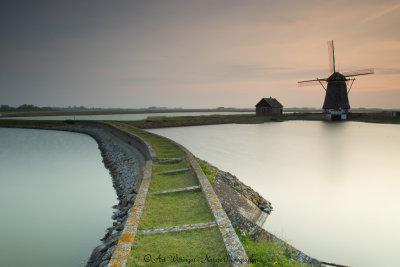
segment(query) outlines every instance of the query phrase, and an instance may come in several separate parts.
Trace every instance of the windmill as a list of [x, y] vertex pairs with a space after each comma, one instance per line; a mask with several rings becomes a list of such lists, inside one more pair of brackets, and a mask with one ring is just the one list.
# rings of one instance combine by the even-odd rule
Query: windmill
[[352, 87], [356, 76], [372, 74], [374, 73], [374, 69], [365, 69], [354, 71], [338, 73], [336, 69], [335, 62], [335, 56], [334, 45], [333, 40], [327, 42], [328, 43], [329, 63], [331, 75], [327, 78], [323, 78], [321, 79], [317, 78], [312, 80], [301, 81], [297, 82], [299, 87], [320, 84], [326, 92], [323, 107], [324, 113], [329, 115], [330, 119], [335, 120], [345, 120], [347, 117], [347, 115], [350, 111], [350, 106], [348, 98], [348, 94]]

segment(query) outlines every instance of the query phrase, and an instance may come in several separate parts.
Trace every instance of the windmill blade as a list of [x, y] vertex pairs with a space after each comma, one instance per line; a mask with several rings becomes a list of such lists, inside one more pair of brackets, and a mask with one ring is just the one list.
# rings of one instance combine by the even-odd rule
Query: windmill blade
[[327, 42], [328, 46], [329, 65], [329, 70], [332, 74], [333, 73], [336, 71], [335, 66], [335, 60], [334, 47], [333, 40], [331, 40]]
[[318, 79], [302, 81], [299, 81], [298, 84], [299, 87], [312, 86], [317, 85], [321, 85], [325, 88], [327, 84], [327, 80], [326, 78], [324, 79]]
[[346, 72], [342, 72], [343, 75], [347, 77], [350, 77], [363, 75], [374, 74], [374, 69], [372, 68], [368, 68], [370, 69], [365, 69], [352, 71]]

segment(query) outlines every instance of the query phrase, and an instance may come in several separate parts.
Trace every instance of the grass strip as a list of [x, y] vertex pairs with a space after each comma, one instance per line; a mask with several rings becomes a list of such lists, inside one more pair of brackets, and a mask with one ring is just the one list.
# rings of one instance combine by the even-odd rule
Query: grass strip
[[201, 191], [191, 191], [189, 192], [182, 192], [154, 195], [148, 195], [146, 201], [146, 206], [143, 214], [141, 218], [139, 227], [140, 229], [159, 228], [183, 225], [214, 221], [214, 218], [210, 211], [206, 201]]
[[149, 188], [149, 192], [157, 192], [161, 191], [187, 187], [197, 185], [199, 184], [197, 178], [192, 170], [183, 173], [163, 174], [158, 174], [153, 172]]
[[214, 227], [212, 228], [169, 233], [155, 234], [138, 234], [134, 242], [130, 256], [127, 263], [127, 267], [140, 266], [226, 266], [230, 266], [227, 260], [225, 247], [221, 238], [219, 238], [220, 234], [218, 228]]
[[165, 171], [177, 169], [186, 168], [190, 167], [190, 164], [186, 161], [188, 160], [183, 160], [179, 162], [167, 163], [165, 163], [153, 162], [153, 172], [157, 172], [156, 173]]
[[176, 145], [172, 143], [166, 139], [148, 132], [143, 131], [126, 124], [125, 123], [113, 122], [112, 124], [117, 127], [132, 133], [139, 136], [149, 142], [153, 148], [158, 158], [179, 158], [184, 157], [184, 152]]

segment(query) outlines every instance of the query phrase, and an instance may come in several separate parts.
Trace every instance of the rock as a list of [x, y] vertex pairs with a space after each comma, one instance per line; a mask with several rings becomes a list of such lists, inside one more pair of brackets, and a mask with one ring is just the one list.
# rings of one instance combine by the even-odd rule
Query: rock
[[115, 248], [115, 246], [111, 247], [110, 247], [103, 256], [102, 259], [103, 261], [107, 261], [108, 262], [111, 257], [113, 252]]
[[215, 178], [215, 179], [218, 185], [221, 181], [222, 182], [230, 186], [236, 191], [252, 202], [256, 205], [263, 211], [269, 214], [270, 214], [273, 209], [271, 203], [262, 197], [250, 187], [242, 183], [237, 177], [233, 175], [228, 172], [225, 172], [218, 170], [217, 174]]
[[84, 133], [93, 137], [98, 143], [101, 153], [104, 165], [109, 171], [112, 178], [113, 185], [116, 191], [120, 203], [111, 207], [116, 210], [112, 216], [114, 221], [113, 226], [108, 228], [103, 238], [101, 239], [104, 243], [94, 249], [86, 266], [107, 266], [109, 258], [113, 250], [109, 248], [116, 245], [130, 209], [136, 197], [135, 187], [139, 174], [142, 173], [145, 165], [145, 154], [140, 153], [146, 149], [141, 150], [136, 147], [137, 141], [132, 137], [110, 127], [105, 124], [94, 122], [76, 122], [58, 128], [61, 130]]
[[136, 196], [135, 194], [128, 194], [127, 196], [127, 200], [131, 202], [133, 202], [135, 200]]
[[91, 255], [88, 261], [86, 266], [90, 267], [99, 266], [99, 265], [102, 261], [103, 253], [107, 249], [105, 245], [103, 244], [102, 244], [98, 246], [93, 250]]
[[120, 231], [122, 231], [124, 227], [125, 224], [122, 223], [116, 227], [115, 226], [115, 230]]

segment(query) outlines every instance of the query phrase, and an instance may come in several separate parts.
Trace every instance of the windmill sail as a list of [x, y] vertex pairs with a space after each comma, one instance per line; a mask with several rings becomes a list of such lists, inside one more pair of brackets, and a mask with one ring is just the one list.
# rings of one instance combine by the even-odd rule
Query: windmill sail
[[343, 75], [347, 77], [350, 77], [363, 75], [374, 74], [374, 69], [372, 68], [368, 68], [370, 69], [364, 69], [352, 71], [344, 72], [342, 72]]
[[330, 73], [332, 73], [336, 72], [335, 64], [335, 60], [334, 47], [333, 40], [329, 41], [328, 42], [328, 48], [329, 64], [329, 69]]
[[317, 85], [321, 85], [325, 87], [326, 89], [327, 82], [327, 78], [323, 78], [325, 79], [318, 79], [302, 81], [299, 81], [298, 84], [299, 87], [303, 87]]

